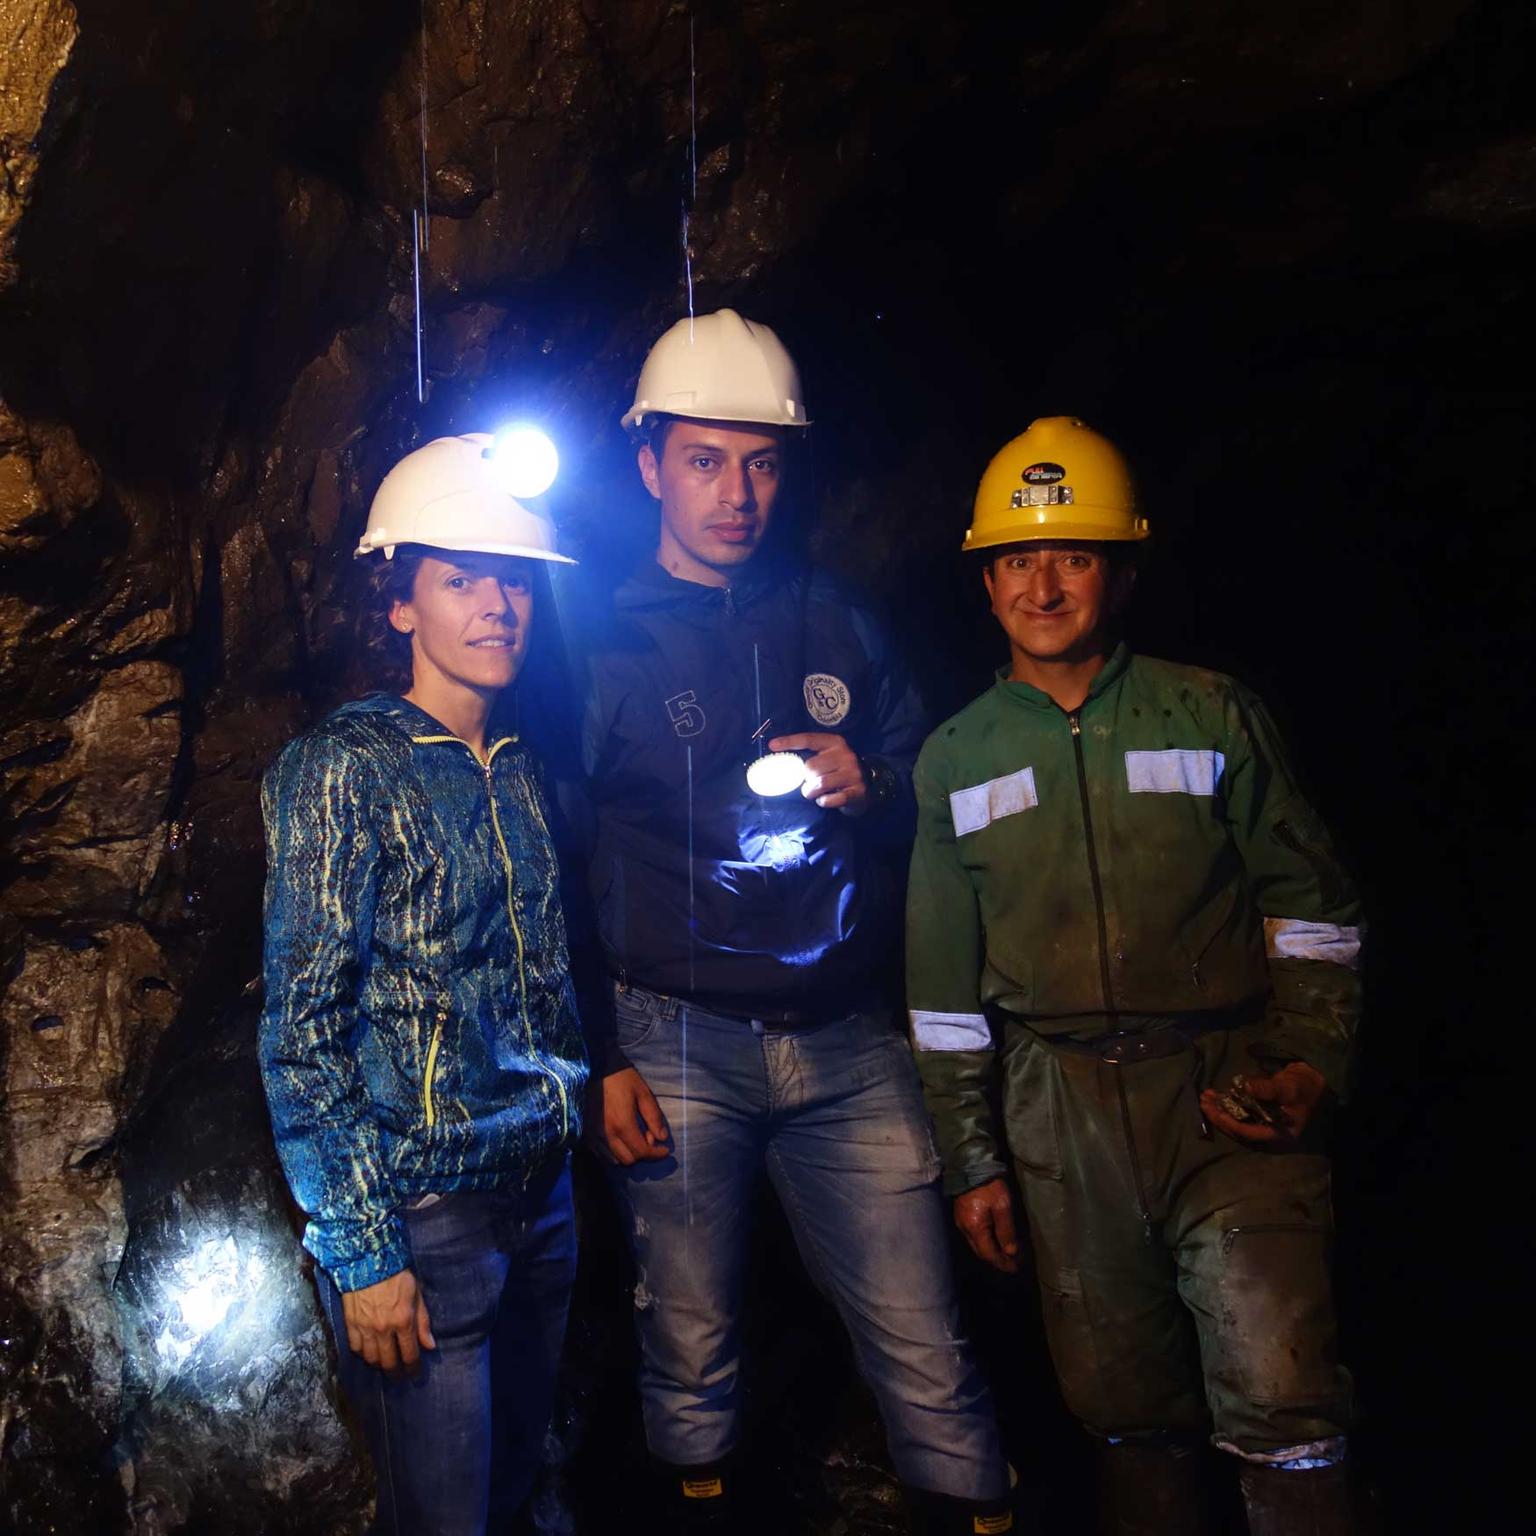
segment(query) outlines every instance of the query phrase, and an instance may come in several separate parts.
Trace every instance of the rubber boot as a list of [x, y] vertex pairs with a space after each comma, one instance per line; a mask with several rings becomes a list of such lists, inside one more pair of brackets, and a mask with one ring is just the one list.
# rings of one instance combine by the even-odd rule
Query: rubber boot
[[1207, 1536], [1209, 1526], [1204, 1478], [1203, 1443], [1169, 1436], [1100, 1441], [1098, 1466], [1099, 1536]]
[[907, 1486], [905, 1490], [911, 1518], [910, 1528], [914, 1536], [1002, 1536], [1015, 1530], [1012, 1495], [996, 1500], [982, 1501], [964, 1499]]
[[738, 1533], [751, 1527], [743, 1525], [740, 1516], [742, 1503], [739, 1473], [734, 1456], [710, 1463], [695, 1465], [672, 1464], [652, 1458], [661, 1483], [661, 1519], [656, 1529], [661, 1532], [706, 1533]]
[[1241, 1465], [1240, 1478], [1250, 1536], [1351, 1536], [1355, 1530], [1346, 1463], [1341, 1461], [1329, 1466], [1293, 1469], [1246, 1462]]

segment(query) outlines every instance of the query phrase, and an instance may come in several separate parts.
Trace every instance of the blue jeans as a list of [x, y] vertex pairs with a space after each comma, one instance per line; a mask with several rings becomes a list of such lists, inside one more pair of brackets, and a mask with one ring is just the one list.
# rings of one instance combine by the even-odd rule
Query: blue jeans
[[961, 1331], [951, 1275], [946, 1216], [938, 1184], [939, 1162], [909, 1047], [883, 1014], [859, 1014], [812, 1029], [779, 1032], [629, 986], [617, 994], [618, 1041], [659, 1101], [671, 1127], [671, 1157], [613, 1171], [636, 1264], [635, 1306], [642, 1354], [641, 1391], [647, 1440], [653, 1454], [678, 1465], [699, 1465], [726, 1456], [736, 1441], [742, 1270], [754, 1182], [765, 1164], [812, 1278], [836, 1306], [850, 1333], [861, 1372], [877, 1398], [896, 1470], [909, 1485], [970, 1500], [1002, 1497], [1008, 1484], [990, 1399]]
[[414, 1272], [425, 1298], [437, 1347], [424, 1353], [417, 1378], [392, 1380], [350, 1352], [338, 1292], [327, 1276], [319, 1275], [321, 1295], [337, 1342], [341, 1387], [362, 1425], [373, 1459], [377, 1483], [377, 1510], [372, 1536], [478, 1536], [508, 1523], [531, 1490], [548, 1424], [577, 1255], [569, 1162], [564, 1160], [537, 1180], [527, 1193], [455, 1192], [406, 1213]]

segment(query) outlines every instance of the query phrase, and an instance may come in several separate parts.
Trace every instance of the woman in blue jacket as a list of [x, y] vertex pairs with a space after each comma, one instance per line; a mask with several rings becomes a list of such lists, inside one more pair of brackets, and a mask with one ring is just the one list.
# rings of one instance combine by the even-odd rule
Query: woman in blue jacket
[[381, 483], [358, 554], [372, 559], [380, 644], [409, 658], [409, 688], [347, 703], [287, 746], [268, 774], [262, 790], [268, 854], [261, 1062], [279, 1153], [295, 1198], [309, 1218], [304, 1241], [318, 1263], [321, 1294], [337, 1338], [342, 1386], [363, 1424], [378, 1475], [377, 1533], [472, 1533], [501, 1525], [528, 1495], [549, 1414], [576, 1255], [567, 1152], [577, 1136], [587, 1070], [568, 968], [556, 870], [535, 762], [515, 733], [496, 730], [497, 705], [520, 674], [531, 630], [535, 561], [558, 561], [549, 524], [517, 503], [499, 482], [489, 437], [441, 438], [404, 458]]

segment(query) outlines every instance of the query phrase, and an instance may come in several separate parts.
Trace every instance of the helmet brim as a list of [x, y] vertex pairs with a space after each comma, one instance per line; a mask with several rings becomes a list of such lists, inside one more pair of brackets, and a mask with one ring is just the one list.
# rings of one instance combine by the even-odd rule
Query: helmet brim
[[1130, 530], [1108, 528], [1101, 524], [1081, 523], [1060, 523], [1049, 525], [1030, 523], [1015, 525], [1001, 529], [989, 529], [983, 539], [973, 539], [968, 532], [961, 551], [967, 553], [1021, 544], [1047, 542], [1118, 543], [1138, 543], [1150, 538], [1150, 529], [1145, 526]]
[[393, 558], [394, 550], [402, 543], [422, 543], [423, 547], [459, 553], [475, 553], [531, 559], [556, 564], [574, 565], [579, 564], [574, 558], [545, 549], [523, 545], [435, 538], [429, 543], [422, 540], [403, 540], [374, 544], [365, 540], [358, 545], [354, 558], [364, 558], [375, 552], [382, 552], [386, 558]]
[[621, 428], [630, 434], [643, 433], [653, 429], [656, 424], [665, 420], [719, 421], [748, 426], [771, 428], [802, 429], [812, 426], [812, 421], [805, 419], [765, 419], [759, 414], [739, 414], [726, 410], [712, 410], [707, 413], [690, 414], [673, 410], [661, 410], [638, 402], [622, 415], [620, 421]]

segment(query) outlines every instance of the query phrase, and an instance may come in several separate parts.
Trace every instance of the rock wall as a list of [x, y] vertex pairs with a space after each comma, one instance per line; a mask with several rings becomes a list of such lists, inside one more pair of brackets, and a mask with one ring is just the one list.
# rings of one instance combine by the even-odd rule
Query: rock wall
[[[680, 225], [687, 163], [692, 280], [700, 304], [725, 301], [814, 234], [822, 213], [856, 177], [858, 137], [880, 110], [879, 60], [914, 43], [924, 18], [855, 8], [829, 28], [790, 6], [700, 15], [693, 36], [699, 79], [697, 199], [692, 188], [688, 14], [666, 4], [166, 5], [107, 0], [97, 4], [5, 6], [4, 401], [0, 417], [5, 791], [15, 833], [6, 873], [7, 1254], [0, 1279], [11, 1316], [4, 1496], [22, 1528], [332, 1529], [366, 1496], [325, 1393], [324, 1348], [272, 1160], [250, 1050], [261, 864], [256, 784], [275, 748], [351, 684], [350, 551], [382, 468], [419, 440], [525, 401], [569, 438], [606, 430], [647, 338], [687, 302]], [[428, 217], [420, 259], [425, 402], [417, 401], [414, 223], [425, 176]]]
[[[802, 358], [819, 418], [807, 504], [818, 548], [902, 606], [926, 683], [942, 707], [973, 691], [990, 653], [953, 551], [977, 469], [998, 442], [1066, 399], [1118, 425], [1152, 485], [1173, 568], [1145, 623], [1168, 648], [1218, 644], [1296, 707], [1286, 575], [1269, 560], [1266, 529], [1411, 556], [1400, 510], [1441, 450], [1505, 453], [1493, 425], [1519, 418], [1529, 395], [1449, 377], [1468, 340], [1506, 330], [1524, 292], [1536, 198], [1529, 22], [1519, 7], [1459, 1], [1231, 7], [1207, 0], [995, 7], [639, 0], [377, 1], [0, 0], [0, 767], [10, 831], [4, 878], [0, 1283], [0, 1506], [18, 1531], [346, 1531], [368, 1498], [325, 1384], [325, 1348], [270, 1150], [252, 1055], [261, 863], [256, 784], [277, 745], [357, 683], [350, 551], [383, 468], [424, 438], [531, 412], [557, 433], [568, 467], [551, 503], [573, 542], [600, 547], [641, 510], [613, 425], [648, 339], [685, 308], [732, 302], [779, 325]], [[1340, 775], [1323, 786], [1379, 883], [1391, 884], [1392, 832], [1367, 788]], [[429, 217], [420, 254], [422, 395], [417, 399], [416, 218], [425, 178]], [[1349, 727], [1338, 699], [1313, 709], [1313, 745]], [[1352, 663], [1373, 652], [1369, 617], [1344, 621]], [[1411, 627], [1411, 595], [1376, 610]]]

